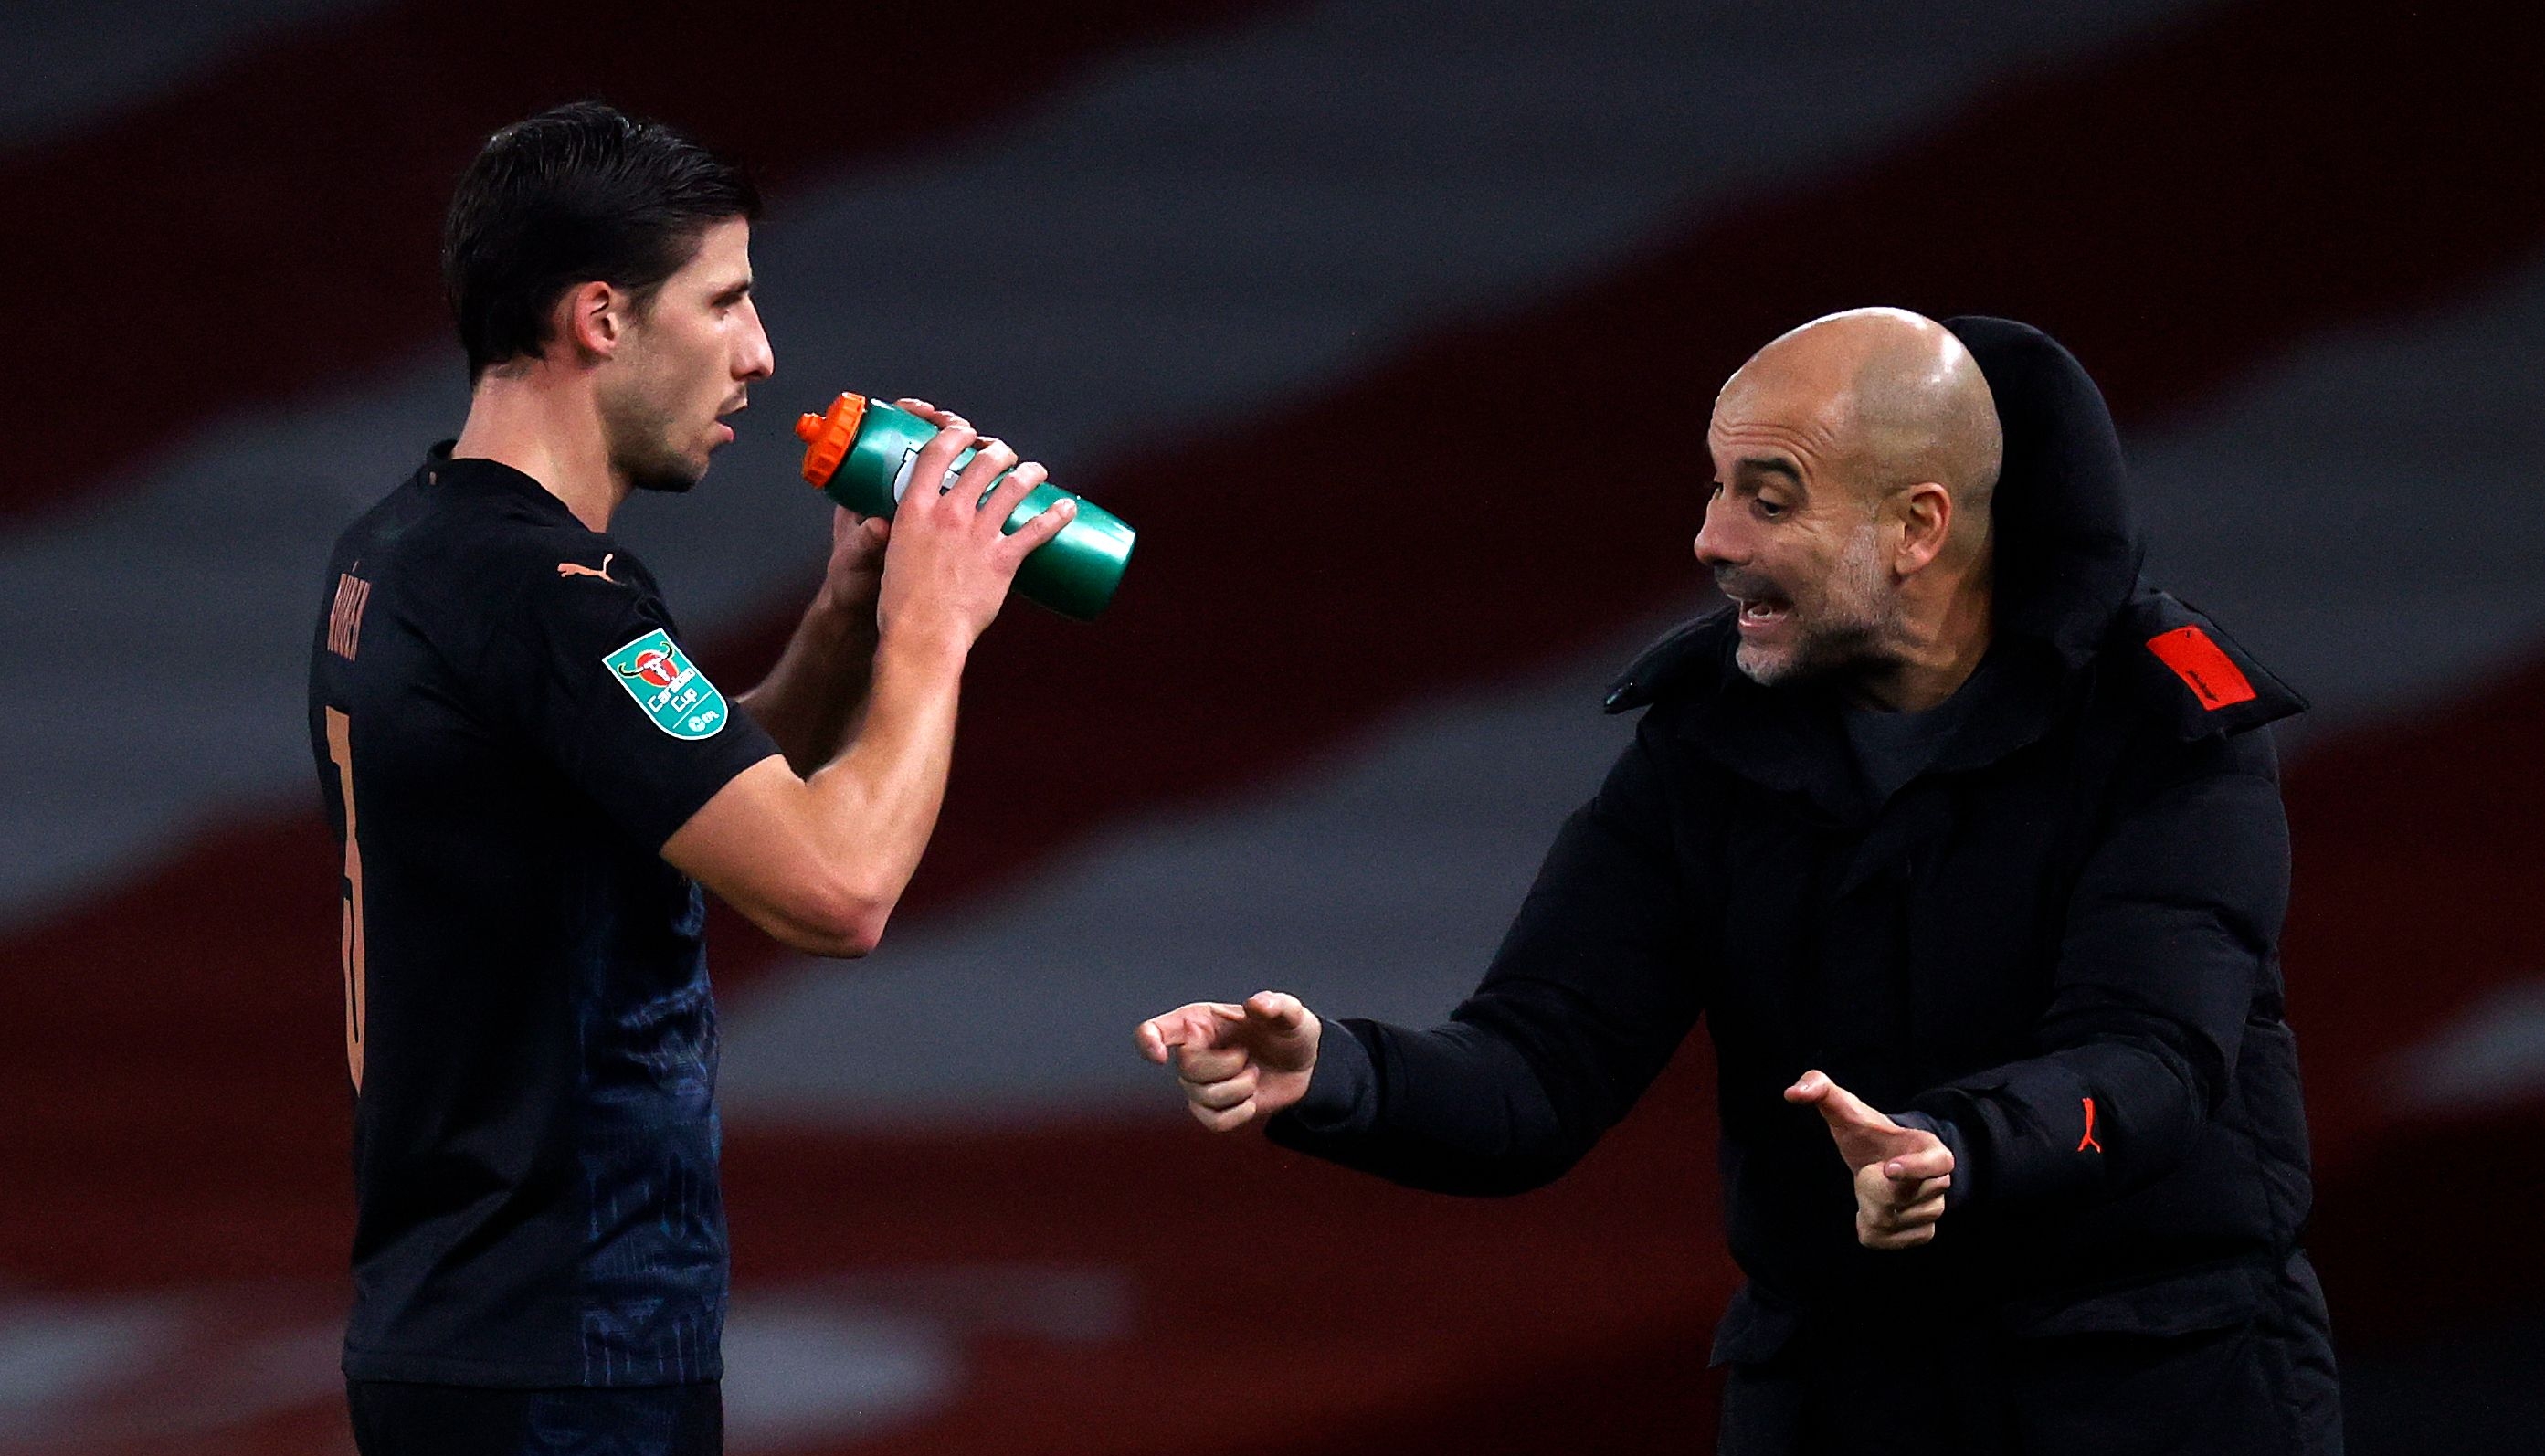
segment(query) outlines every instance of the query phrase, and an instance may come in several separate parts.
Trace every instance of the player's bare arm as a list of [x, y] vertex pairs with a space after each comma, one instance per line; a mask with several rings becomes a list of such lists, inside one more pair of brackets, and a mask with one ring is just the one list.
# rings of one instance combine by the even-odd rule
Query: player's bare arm
[[880, 568], [873, 570], [875, 637], [863, 692], [813, 686], [824, 666], [855, 663], [856, 647], [836, 620], [798, 633], [792, 654], [749, 699], [755, 713], [767, 702], [798, 742], [771, 730], [791, 758], [827, 725], [835, 735], [833, 751], [805, 777], [776, 756], [735, 777], [666, 843], [663, 854], [781, 941], [815, 954], [855, 958], [873, 949], [933, 832], [949, 768], [961, 669], [975, 640], [997, 615], [1019, 563], [1065, 526], [1075, 509], [1064, 500], [1008, 535], [999, 528], [1018, 502], [1044, 479], [1044, 469], [954, 420], [921, 451], [912, 478], [942, 480], [960, 451], [980, 445], [950, 490], [906, 499], [887, 532], [861, 526], [834, 551], [835, 586], [853, 593], [865, 566], [858, 535], [882, 544]]

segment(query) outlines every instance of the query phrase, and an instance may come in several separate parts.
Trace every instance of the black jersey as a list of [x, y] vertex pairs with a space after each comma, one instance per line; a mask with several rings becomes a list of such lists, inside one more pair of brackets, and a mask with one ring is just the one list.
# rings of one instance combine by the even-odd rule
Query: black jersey
[[339, 538], [312, 652], [308, 723], [327, 811], [344, 849], [346, 1028], [355, 1099], [355, 1299], [343, 1366], [354, 1378], [501, 1386], [664, 1385], [718, 1377], [728, 1259], [717, 1176], [716, 1022], [704, 966], [700, 889], [659, 857], [661, 845], [725, 783], [778, 749], [695, 668], [645, 567], [525, 474], [485, 459], [450, 459], [447, 445]]

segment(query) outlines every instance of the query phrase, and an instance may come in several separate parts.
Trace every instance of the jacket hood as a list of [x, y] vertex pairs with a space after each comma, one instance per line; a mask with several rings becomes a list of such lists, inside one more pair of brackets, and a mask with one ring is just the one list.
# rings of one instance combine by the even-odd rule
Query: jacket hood
[[2000, 637], [2039, 640], [2073, 665], [2094, 650], [2137, 585], [2144, 552], [2128, 511], [2125, 464], [2108, 409], [2097, 387], [2073, 355], [2044, 333], [2023, 323], [1984, 316], [1962, 316], [1943, 323], [1972, 353], [1991, 388], [2004, 437], [2003, 464], [1993, 507], [1996, 614]]

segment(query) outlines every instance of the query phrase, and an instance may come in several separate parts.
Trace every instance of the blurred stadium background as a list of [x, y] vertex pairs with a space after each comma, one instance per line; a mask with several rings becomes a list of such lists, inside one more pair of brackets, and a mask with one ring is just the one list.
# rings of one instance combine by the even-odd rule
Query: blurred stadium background
[[755, 251], [779, 367], [703, 489], [624, 516], [719, 682], [739, 688], [771, 658], [819, 569], [823, 506], [792, 475], [791, 417], [846, 387], [953, 404], [1143, 528], [1142, 550], [1113, 612], [1090, 628], [1015, 606], [975, 659], [944, 828], [883, 951], [852, 969], [794, 959], [729, 917], [716, 928], [737, 1280], [728, 1394], [736, 1452], [1347, 1453], [1703, 1448], [1715, 1393], [1702, 1349], [1726, 1294], [1701, 1047], [1570, 1180], [1522, 1200], [1478, 1204], [1407, 1193], [1193, 1127], [1129, 1040], [1141, 1014], [1279, 985], [1330, 1011], [1435, 1018], [1478, 974], [1553, 828], [1621, 742], [1597, 688], [1650, 633], [1708, 601], [1689, 558], [1712, 387], [1759, 342], [1822, 310], [1865, 302], [2008, 314], [2047, 327], [2096, 372], [2124, 425], [2157, 579], [2211, 610], [2318, 704], [2285, 740], [2299, 875], [2286, 958], [2320, 1159], [2317, 1248], [2347, 1364], [2354, 1451], [2531, 1451], [2545, 1420], [2545, 23], [2523, 6], [2178, 0], [1557, 4], [1495, 0], [1115, 0], [1084, 4], [517, 6], [507, 0], [98, 0], [0, 8], [0, 253], [13, 296], [0, 371], [0, 633], [14, 706], [0, 826], [0, 952], [16, 1048], [0, 1065], [0, 1453], [344, 1453], [336, 1360], [349, 1214], [334, 875], [302, 731], [302, 681], [325, 542], [460, 420], [465, 391], [434, 274], [439, 208], [483, 132], [556, 101], [593, 94], [670, 120], [752, 163], [773, 200]]

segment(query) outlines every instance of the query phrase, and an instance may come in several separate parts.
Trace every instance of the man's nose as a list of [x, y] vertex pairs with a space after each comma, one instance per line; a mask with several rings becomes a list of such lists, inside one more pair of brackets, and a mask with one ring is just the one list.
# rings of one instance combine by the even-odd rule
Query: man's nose
[[1693, 541], [1693, 551], [1697, 560], [1710, 569], [1738, 562], [1746, 558], [1745, 548], [1737, 538], [1737, 528], [1731, 521], [1735, 513], [1723, 509], [1722, 497], [1718, 494], [1707, 501], [1700, 528]]
[[767, 378], [774, 374], [774, 352], [764, 329], [760, 324], [755, 308], [737, 363], [737, 378], [747, 381]]

